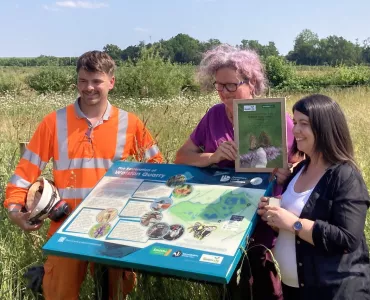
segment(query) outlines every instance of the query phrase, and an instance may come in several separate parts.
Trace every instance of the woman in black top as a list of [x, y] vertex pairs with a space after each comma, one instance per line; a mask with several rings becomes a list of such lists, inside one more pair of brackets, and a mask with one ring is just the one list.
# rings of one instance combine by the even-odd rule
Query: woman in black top
[[[268, 198], [262, 197], [259, 206], [258, 213], [267, 224], [279, 231], [277, 246], [281, 237], [281, 248], [276, 250], [275, 254], [282, 270], [283, 293], [285, 300], [314, 299], [355, 299], [370, 299], [370, 274], [369, 253], [364, 233], [366, 215], [370, 202], [367, 188], [353, 158], [353, 147], [348, 127], [343, 113], [337, 103], [327, 96], [316, 94], [299, 100], [293, 107], [294, 119], [293, 133], [295, 137], [294, 150], [305, 157], [285, 183], [280, 206], [269, 206]], [[288, 255], [292, 250], [295, 256]]]

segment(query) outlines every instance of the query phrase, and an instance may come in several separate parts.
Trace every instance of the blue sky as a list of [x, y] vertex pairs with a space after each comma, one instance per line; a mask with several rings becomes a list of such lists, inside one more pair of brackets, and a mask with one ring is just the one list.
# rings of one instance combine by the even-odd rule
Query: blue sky
[[22, 0], [0, 0], [0, 57], [33, 57], [41, 55], [66, 56], [78, 56], [86, 51], [96, 49], [100, 50], [107, 44], [114, 44], [123, 49], [130, 45], [135, 45], [141, 41], [154, 42], [160, 39], [168, 39], [182, 32], [203, 41], [213, 38], [235, 45], [243, 39], [257, 40], [263, 44], [273, 40], [281, 54], [285, 54], [293, 48], [294, 38], [305, 28], [311, 29], [322, 38], [331, 35], [338, 35], [354, 42], [357, 37], [361, 42], [370, 36], [370, 0], [345, 1], [341, 0], [313, 0], [309, 1], [291, 0], [278, 1], [274, 0], [247, 1], [235, 0], [101, 0], [82, 1]]

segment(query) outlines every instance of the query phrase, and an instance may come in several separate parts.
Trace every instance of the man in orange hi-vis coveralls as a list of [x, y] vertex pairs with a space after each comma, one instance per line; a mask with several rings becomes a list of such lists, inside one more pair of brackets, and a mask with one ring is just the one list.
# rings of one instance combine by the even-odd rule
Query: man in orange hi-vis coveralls
[[[36, 181], [49, 160], [53, 158], [53, 174], [55, 185], [58, 189], [62, 200], [67, 202], [72, 211], [92, 189], [103, 176], [114, 161], [127, 159], [131, 155], [137, 160], [144, 162], [161, 163], [163, 159], [151, 135], [142, 122], [133, 114], [112, 106], [108, 100], [108, 92], [114, 87], [115, 79], [114, 74], [115, 64], [111, 57], [104, 52], [92, 51], [84, 54], [80, 57], [77, 63], [78, 80], [77, 85], [79, 96], [75, 103], [47, 115], [38, 126], [31, 140], [6, 188], [6, 198], [4, 204], [8, 209], [10, 220], [24, 230], [29, 231], [38, 230], [42, 224], [30, 225], [28, 221], [30, 213], [23, 210], [28, 189], [32, 183]], [[45, 273], [43, 279], [43, 292], [46, 300], [69, 300], [78, 299], [79, 291], [87, 271], [88, 262], [74, 259], [54, 256], [48, 256], [44, 266]], [[136, 275], [132, 272], [116, 268], [109, 268], [109, 299], [120, 299], [132, 290], [136, 282]], [[55, 232], [62, 222], [52, 222], [48, 232], [49, 237]]]

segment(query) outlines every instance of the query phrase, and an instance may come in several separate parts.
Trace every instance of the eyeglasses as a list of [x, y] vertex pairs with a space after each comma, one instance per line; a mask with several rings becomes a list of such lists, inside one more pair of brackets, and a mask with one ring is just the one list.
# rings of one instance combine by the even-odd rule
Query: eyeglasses
[[215, 81], [213, 84], [213, 85], [217, 91], [221, 92], [225, 87], [228, 92], [235, 92], [238, 88], [240, 85], [250, 82], [247, 80], [245, 80], [238, 83], [227, 83], [225, 84], [219, 83]]

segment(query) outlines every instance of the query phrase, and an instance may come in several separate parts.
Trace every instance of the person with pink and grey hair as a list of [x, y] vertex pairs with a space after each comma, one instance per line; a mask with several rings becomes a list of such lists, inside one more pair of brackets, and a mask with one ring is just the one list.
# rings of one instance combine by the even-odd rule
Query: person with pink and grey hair
[[[233, 47], [227, 44], [221, 44], [221, 45], [205, 53], [203, 60], [201, 61], [198, 73], [198, 80], [203, 88], [209, 88], [210, 83], [214, 83], [215, 76], [217, 76], [217, 72], [222, 69], [232, 69], [239, 81], [234, 83], [244, 82], [249, 90], [242, 95], [248, 98], [263, 94], [267, 86], [267, 80], [259, 56], [255, 51], [247, 49], [241, 49]], [[237, 88], [229, 86], [235, 92]], [[217, 89], [215, 85], [216, 90], [222, 91], [222, 88]], [[235, 76], [231, 76], [226, 79], [230, 79]], [[239, 93], [241, 90], [237, 89]]]
[[[233, 99], [252, 99], [257, 96], [263, 95], [267, 85], [267, 81], [262, 63], [257, 53], [248, 49], [240, 49], [226, 44], [222, 44], [215, 48], [206, 52], [199, 68], [198, 79], [203, 89], [208, 89], [213, 86], [218, 93], [221, 103], [215, 105], [208, 110], [183, 146], [179, 149], [176, 155], [175, 163], [204, 167], [215, 165], [221, 168], [234, 168], [237, 154], [237, 147], [234, 141], [233, 114]], [[248, 256], [253, 278], [250, 274], [248, 264], [244, 264], [240, 280], [234, 275], [226, 289], [228, 295], [227, 299], [249, 299], [249, 295], [253, 295], [253, 299], [261, 299], [266, 300], [271, 299], [278, 300], [282, 299], [281, 283], [271, 258], [265, 247], [250, 247]], [[269, 248], [273, 247], [275, 236], [273, 231], [261, 222], [259, 222], [253, 235], [253, 245], [261, 244]], [[287, 147], [289, 152], [294, 140], [292, 132], [293, 123], [291, 118], [287, 114]], [[289, 169], [278, 169], [276, 175], [278, 184], [283, 183], [291, 173]], [[274, 189], [274, 195], [279, 195], [280, 187]]]
[[[191, 165], [201, 167], [216, 165], [221, 168], [234, 168], [237, 151], [237, 147], [234, 141], [233, 114], [233, 103], [234, 99], [252, 99], [256, 96], [264, 94], [267, 84], [267, 80], [265, 75], [263, 66], [257, 53], [248, 49], [247, 50], [236, 48], [226, 44], [222, 44], [215, 48], [205, 53], [204, 57], [200, 64], [198, 78], [203, 88], [208, 90], [213, 84], [222, 102], [213, 106], [209, 110], [199, 123], [183, 146], [179, 149], [176, 155], [175, 163]], [[293, 123], [291, 118], [287, 114], [287, 131], [288, 151], [293, 143], [293, 137], [292, 133]], [[276, 171], [277, 183], [283, 183], [290, 174], [290, 170], [280, 169]]]

